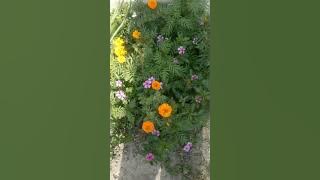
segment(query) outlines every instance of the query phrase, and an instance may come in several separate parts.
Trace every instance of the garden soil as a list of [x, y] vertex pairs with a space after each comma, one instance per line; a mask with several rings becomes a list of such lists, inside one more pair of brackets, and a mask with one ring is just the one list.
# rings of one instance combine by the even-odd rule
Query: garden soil
[[[110, 167], [110, 179], [113, 180], [179, 180], [186, 179], [179, 176], [173, 176], [168, 173], [162, 168], [158, 165], [151, 165], [146, 162], [145, 158], [138, 154], [135, 144], [131, 143], [127, 144], [121, 144], [119, 148], [115, 157], [111, 160]], [[209, 172], [210, 154], [210, 122], [208, 125], [202, 129], [202, 134], [201, 141], [193, 146], [190, 162], [193, 171], [192, 176], [190, 179], [195, 180], [209, 180], [210, 178]]]

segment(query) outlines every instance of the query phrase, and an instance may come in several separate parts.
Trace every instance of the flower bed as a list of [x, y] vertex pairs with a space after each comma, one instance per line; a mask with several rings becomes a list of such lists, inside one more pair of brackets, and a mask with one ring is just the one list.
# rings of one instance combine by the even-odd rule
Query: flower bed
[[[193, 144], [197, 141], [199, 133], [208, 119], [209, 93], [208, 83], [209, 71], [209, 46], [208, 35], [209, 31], [208, 16], [208, 6], [206, 0], [174, 0], [168, 3], [161, 3], [154, 0], [148, 0], [146, 4], [142, 1], [134, 1], [130, 3], [124, 3], [111, 14], [111, 30], [112, 34], [111, 41], [110, 67], [111, 79], [111, 149], [115, 148], [118, 144], [130, 141], [138, 142], [141, 154], [145, 156], [146, 162], [153, 163], [157, 162], [161, 163], [171, 172], [181, 172], [187, 168], [183, 162], [184, 157], [189, 155]], [[171, 162], [172, 153], [181, 160], [173, 168]]]

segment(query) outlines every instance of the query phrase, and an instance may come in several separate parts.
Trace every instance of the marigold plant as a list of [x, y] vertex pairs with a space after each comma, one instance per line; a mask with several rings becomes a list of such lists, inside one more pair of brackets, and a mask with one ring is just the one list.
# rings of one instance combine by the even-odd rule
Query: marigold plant
[[154, 10], [155, 8], [156, 10], [157, 4], [157, 0], [148, 0], [147, 4], [149, 8]]
[[115, 47], [119, 47], [124, 45], [124, 40], [120, 37], [116, 38], [113, 42], [113, 44]]
[[136, 30], [132, 32], [132, 37], [136, 39], [140, 39], [141, 34], [142, 33], [137, 30]]
[[125, 48], [124, 44], [124, 40], [120, 37], [116, 38], [113, 42], [114, 49], [114, 53], [117, 57], [118, 62], [120, 63], [124, 63], [126, 60], [127, 50]]
[[123, 63], [127, 61], [126, 60], [125, 56], [121, 55], [123, 56], [118, 56], [117, 58], [119, 63]]
[[124, 56], [128, 53], [127, 52], [124, 46], [117, 46], [119, 47], [115, 47], [114, 51], [116, 56]]
[[143, 121], [142, 128], [144, 131], [144, 132], [149, 133], [151, 133], [155, 130], [154, 123], [150, 121], [145, 121], [144, 123]]
[[167, 103], [165, 103], [161, 104], [158, 108], [158, 113], [163, 117], [167, 118], [171, 116], [172, 111], [172, 107]]
[[161, 86], [161, 83], [155, 80], [156, 81], [153, 81], [151, 85], [152, 89], [156, 90], [160, 90]]

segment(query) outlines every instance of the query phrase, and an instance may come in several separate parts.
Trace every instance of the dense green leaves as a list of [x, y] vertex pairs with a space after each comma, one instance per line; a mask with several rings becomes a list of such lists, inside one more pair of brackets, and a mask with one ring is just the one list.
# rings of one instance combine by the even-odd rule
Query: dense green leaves
[[[125, 18], [127, 22], [116, 36], [124, 38], [128, 55], [125, 63], [121, 64], [111, 55], [110, 69], [111, 77], [110, 81], [111, 89], [111, 135], [113, 147], [135, 137], [136, 141], [142, 145], [141, 153], [145, 156], [149, 152], [154, 153], [156, 162], [160, 162], [169, 167], [168, 162], [172, 153], [181, 153], [184, 145], [188, 142], [196, 142], [199, 132], [208, 119], [207, 115], [209, 95], [208, 82], [209, 71], [208, 50], [209, 43], [207, 37], [209, 25], [205, 20], [208, 16], [206, 9], [206, 1], [188, 0], [174, 0], [168, 4], [158, 3], [157, 9], [153, 10], [149, 9], [146, 4], [141, 1], [134, 1], [129, 9], [127, 3], [120, 7], [122, 13], [115, 16], [113, 24], [120, 24]], [[155, 128], [161, 132], [159, 137], [144, 133], [141, 129], [142, 121], [150, 120], [155, 124]], [[173, 110], [171, 117], [164, 118], [159, 115], [158, 108], [161, 103], [169, 103]], [[158, 91], [144, 87], [143, 83], [150, 77], [154, 77], [157, 81], [162, 82], [162, 88]], [[122, 101], [115, 95], [119, 90], [123, 90], [127, 97]], [[141, 31], [141, 39], [133, 39], [131, 34], [135, 30]], [[115, 83], [118, 79], [123, 81], [123, 87], [117, 87]], [[184, 53], [179, 52], [178, 47], [186, 48]], [[198, 103], [196, 97], [202, 97]], [[195, 74], [199, 78], [192, 79]], [[178, 169], [183, 167], [177, 164]], [[136, 13], [136, 17], [131, 16]]]

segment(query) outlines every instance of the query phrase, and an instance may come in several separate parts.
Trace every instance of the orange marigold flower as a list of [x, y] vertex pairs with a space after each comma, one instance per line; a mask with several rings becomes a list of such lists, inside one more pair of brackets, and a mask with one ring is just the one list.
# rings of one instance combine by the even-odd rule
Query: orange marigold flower
[[161, 104], [158, 108], [158, 113], [163, 117], [170, 117], [172, 112], [172, 108], [169, 104], [165, 103]]
[[147, 2], [149, 8], [154, 10], [155, 8], [156, 10], [157, 4], [157, 0], [148, 0], [148, 4]]
[[132, 32], [132, 37], [136, 39], [139, 39], [141, 35], [141, 34], [142, 33], [137, 30], [136, 30]]
[[151, 85], [152, 87], [152, 89], [157, 90], [159, 90], [161, 87], [161, 83], [155, 80], [154, 80]]
[[151, 133], [155, 130], [154, 125], [154, 123], [150, 121], [145, 121], [144, 123], [143, 121], [142, 128], [146, 133]]

